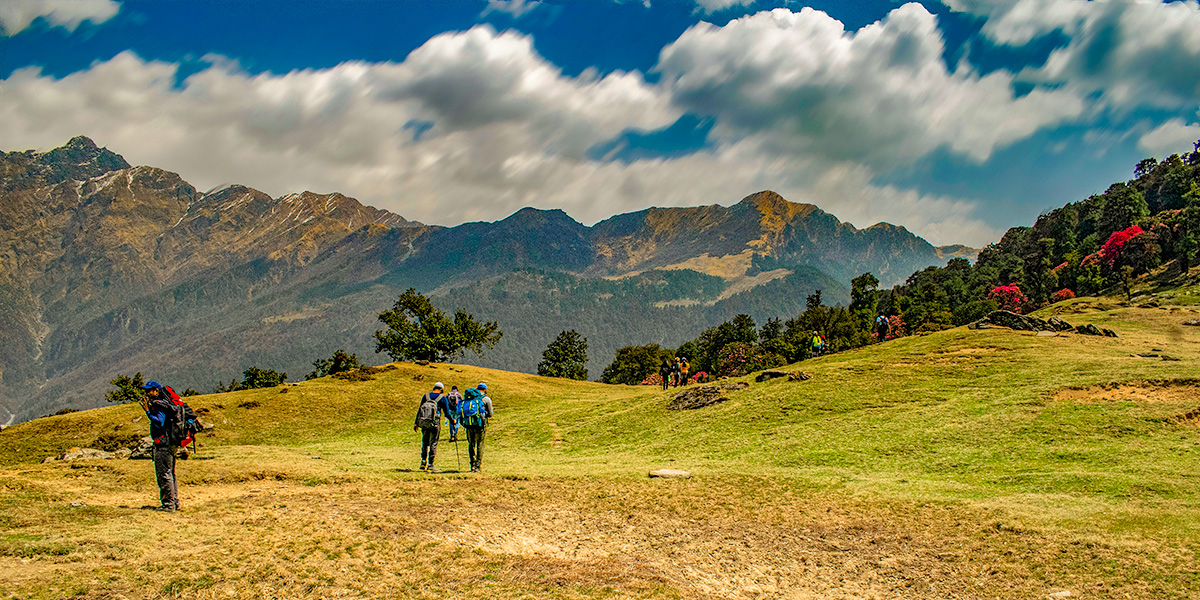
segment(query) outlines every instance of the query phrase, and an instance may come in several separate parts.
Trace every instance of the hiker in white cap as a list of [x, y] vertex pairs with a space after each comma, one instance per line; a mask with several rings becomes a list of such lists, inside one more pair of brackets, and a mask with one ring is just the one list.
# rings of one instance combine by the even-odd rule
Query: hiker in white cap
[[443, 414], [454, 423], [455, 417], [448, 404], [447, 397], [443, 395], [444, 383], [436, 382], [432, 391], [423, 395], [414, 422], [414, 432], [420, 430], [422, 434], [421, 463], [420, 471], [435, 472], [434, 465], [439, 437], [441, 421]]

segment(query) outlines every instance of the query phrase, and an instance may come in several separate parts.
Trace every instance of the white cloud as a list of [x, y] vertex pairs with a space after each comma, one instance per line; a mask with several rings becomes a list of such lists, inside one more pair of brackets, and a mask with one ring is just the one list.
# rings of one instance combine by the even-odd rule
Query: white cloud
[[710, 14], [736, 6], [747, 6], [753, 3], [754, 0], [695, 0], [698, 9], [702, 12]]
[[1062, 91], [1036, 90], [1018, 99], [1012, 89], [1012, 75], [1001, 70], [982, 77], [963, 64], [951, 72], [942, 60], [943, 42], [935, 16], [914, 2], [895, 9], [884, 20], [850, 33], [840, 23], [822, 12], [806, 8], [797, 14], [783, 8], [735, 20], [721, 28], [701, 22], [663, 50], [658, 66], [677, 103], [685, 110], [718, 117], [714, 133], [727, 139], [754, 138], [766, 153], [801, 155], [813, 154], [889, 168], [911, 163], [941, 147], [982, 163], [997, 149], [1024, 138], [1041, 129], [1073, 119], [1082, 113], [1085, 104], [1075, 95]]
[[[748, 114], [726, 112], [729, 139], [713, 150], [680, 158], [616, 162], [590, 161], [586, 150], [629, 129], [658, 130], [678, 119], [691, 81], [675, 65], [670, 86], [647, 84], [637, 72], [568, 77], [534, 52], [530, 38], [481, 26], [466, 32], [442, 35], [430, 40], [401, 63], [346, 63], [327, 69], [249, 75], [233, 62], [212, 56], [213, 65], [175, 85], [177, 65], [143, 60], [129, 52], [58, 80], [32, 68], [18, 70], [0, 84], [0, 135], [8, 149], [51, 148], [81, 133], [126, 156], [130, 162], [174, 170], [201, 190], [227, 182], [243, 183], [277, 196], [300, 190], [339, 191], [412, 219], [443, 224], [502, 218], [522, 207], [561, 208], [584, 223], [651, 206], [691, 206], [732, 202], [761, 189], [773, 189], [793, 201], [809, 201], [863, 228], [881, 220], [903, 225], [937, 243], [986, 244], [999, 232], [973, 217], [974, 203], [873, 184], [869, 160], [830, 158], [819, 145], [855, 131], [884, 145], [922, 151], [946, 141], [918, 130], [940, 125], [925, 101], [892, 91], [901, 106], [906, 101], [920, 108], [917, 125], [895, 128], [885, 120], [902, 108], [869, 107], [865, 118], [878, 132], [841, 125], [813, 134], [809, 153], [770, 130], [797, 118], [792, 112], [766, 113], [778, 123], [748, 126]], [[878, 31], [824, 38], [836, 47], [852, 47], [861, 39], [891, 50], [886, 55], [901, 79], [925, 73], [927, 48], [919, 43], [907, 53], [896, 50], [898, 32], [880, 26]], [[964, 75], [948, 75], [943, 71], [932, 79], [963, 78], [951, 85], [1000, 90], [1001, 106], [1013, 107], [1007, 90]], [[949, 107], [950, 126], [971, 129], [964, 115]], [[757, 77], [781, 77], [751, 63], [747, 72]], [[715, 79], [706, 69], [721, 64], [694, 66], [698, 78]], [[840, 99], [865, 106], [861, 89]], [[843, 50], [826, 58], [842, 62], [858, 55]], [[999, 118], [983, 109], [981, 118], [996, 128]], [[745, 92], [748, 98], [774, 88], [765, 84]], [[811, 46], [806, 60], [820, 61], [820, 48]], [[905, 131], [917, 131], [918, 142], [901, 140]], [[846, 63], [826, 67], [833, 79]], [[874, 75], [891, 76], [885, 67], [876, 64]], [[779, 109], [782, 103], [765, 101], [764, 107]]]
[[484, 11], [484, 15], [494, 12], [501, 12], [510, 14], [515, 18], [519, 18], [531, 11], [539, 7], [541, 4], [540, 0], [487, 0], [487, 7]]
[[98, 24], [107, 21], [119, 12], [120, 4], [113, 0], [6, 0], [0, 4], [0, 36], [13, 36], [31, 25], [36, 18], [42, 17], [51, 25], [74, 31], [83, 21], [88, 20]]
[[1183, 153], [1191, 151], [1194, 143], [1200, 140], [1200, 122], [1188, 124], [1183, 118], [1177, 118], [1168, 121], [1141, 136], [1138, 141], [1138, 147], [1145, 152], [1154, 156], [1160, 158], [1176, 153]]
[[1143, 106], [1170, 108], [1193, 105], [1200, 92], [1200, 5], [1193, 0], [1165, 3], [1158, 0], [1133, 0], [1106, 2], [1066, 2], [1059, 0], [1020, 0], [1013, 2], [982, 0], [952, 0], [950, 4], [953, 9], [989, 17], [982, 32], [996, 43], [1019, 46], [1050, 32], [1061, 31], [1071, 40], [1065, 47], [1054, 51], [1043, 67], [1026, 70], [1021, 78], [1034, 82], [1064, 84], [1083, 94], [1099, 93], [1109, 105], [1123, 110]]

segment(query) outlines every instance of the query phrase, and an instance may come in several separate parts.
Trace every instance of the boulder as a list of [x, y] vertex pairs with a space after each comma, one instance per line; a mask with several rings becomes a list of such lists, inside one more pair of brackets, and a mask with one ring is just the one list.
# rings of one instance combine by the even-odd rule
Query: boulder
[[730, 382], [722, 383], [719, 387], [724, 390], [734, 391], [739, 390], [746, 389], [750, 387], [749, 383], [742, 381], [738, 381], [736, 382]]
[[690, 478], [691, 475], [689, 471], [674, 469], [657, 469], [659, 470], [649, 471], [649, 478]]
[[1075, 328], [1072, 325], [1057, 317], [1052, 317], [1047, 320], [1047, 323], [1057, 331], [1071, 331]]
[[92, 448], [71, 448], [60, 457], [59, 460], [70, 461], [85, 459], [110, 459], [114, 458], [114, 453]]
[[716, 386], [708, 385], [690, 389], [677, 393], [668, 407], [669, 410], [687, 410], [698, 409], [729, 400], [727, 396], [723, 396], [723, 388]]
[[1181, 325], [1188, 326], [1200, 326], [1200, 319], [1189, 319], [1191, 320], [1184, 321]]
[[137, 447], [133, 448], [130, 454], [127, 458], [132, 460], [149, 459], [153, 459], [153, 441], [151, 437], [145, 435], [140, 441]]
[[983, 318], [969, 325], [969, 329], [981, 329], [990, 326], [998, 326], [1023, 331], [1057, 331], [1056, 326], [1045, 320], [1027, 315], [1022, 315], [1008, 311], [998, 310], [989, 314]]
[[779, 370], [764, 370], [755, 379], [756, 382], [761, 382], [776, 378], [783, 378], [789, 375], [787, 372]]
[[789, 373], [788, 378], [789, 381], [806, 381], [812, 379], [812, 375], [801, 371], [797, 371]]
[[1084, 335], [1102, 336], [1111, 337], [1119, 337], [1113, 330], [1100, 328], [1093, 324], [1087, 324], [1075, 328], [1075, 332]]

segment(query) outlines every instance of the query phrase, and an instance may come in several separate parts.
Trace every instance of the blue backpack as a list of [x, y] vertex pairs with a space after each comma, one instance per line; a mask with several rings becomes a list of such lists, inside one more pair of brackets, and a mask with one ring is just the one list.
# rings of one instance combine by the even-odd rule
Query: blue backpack
[[458, 402], [459, 423], [464, 426], [473, 427], [481, 427], [486, 426], [486, 419], [482, 402], [483, 397], [483, 393], [476, 388], [469, 388], [465, 391], [463, 400]]

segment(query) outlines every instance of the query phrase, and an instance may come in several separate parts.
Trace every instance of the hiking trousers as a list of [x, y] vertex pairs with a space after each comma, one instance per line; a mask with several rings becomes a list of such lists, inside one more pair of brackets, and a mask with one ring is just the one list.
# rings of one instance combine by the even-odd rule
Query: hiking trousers
[[463, 428], [466, 432], [468, 444], [469, 463], [472, 470], [480, 470], [484, 448], [484, 440], [486, 427], [468, 426], [464, 425]]
[[177, 484], [175, 473], [176, 454], [174, 447], [167, 445], [155, 445], [153, 452], [153, 459], [156, 478], [159, 489], [161, 507], [175, 510], [179, 508]]
[[440, 432], [440, 427], [421, 428], [422, 434], [421, 465], [432, 467], [436, 455]]

